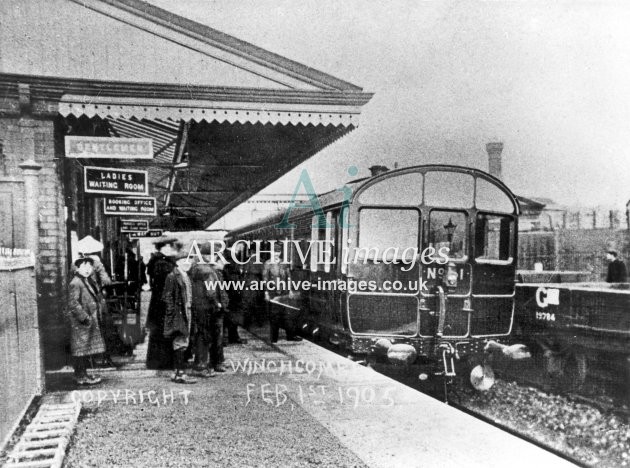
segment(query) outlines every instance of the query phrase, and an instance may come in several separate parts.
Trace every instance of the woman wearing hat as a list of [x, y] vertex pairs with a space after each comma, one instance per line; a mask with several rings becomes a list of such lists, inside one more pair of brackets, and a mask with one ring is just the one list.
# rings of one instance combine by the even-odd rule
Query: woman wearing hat
[[173, 364], [173, 356], [172, 341], [164, 337], [164, 320], [166, 309], [166, 305], [163, 299], [163, 295], [166, 279], [176, 266], [173, 256], [175, 256], [181, 245], [175, 237], [162, 237], [154, 242], [157, 252], [153, 255], [147, 267], [150, 278], [151, 292], [151, 297], [149, 305], [146, 325], [150, 332], [146, 364], [148, 369], [171, 369]]
[[77, 250], [81, 257], [93, 259], [93, 271], [90, 278], [101, 296], [101, 303], [99, 307], [98, 322], [104, 337], [105, 347], [102, 364], [108, 367], [116, 367], [116, 364], [111, 360], [111, 356], [118, 345], [117, 331], [112, 318], [107, 308], [105, 297], [101, 294], [104, 287], [110, 286], [112, 282], [101, 260], [100, 256], [103, 250], [104, 246], [101, 242], [88, 235], [81, 239], [77, 245]]
[[69, 319], [71, 327], [71, 348], [76, 382], [80, 385], [91, 385], [101, 382], [100, 378], [92, 376], [87, 373], [88, 357], [105, 352], [105, 348], [98, 321], [98, 316], [102, 301], [99, 289], [91, 278], [94, 262], [90, 257], [76, 259], [74, 264], [76, 268], [75, 275], [69, 285]]

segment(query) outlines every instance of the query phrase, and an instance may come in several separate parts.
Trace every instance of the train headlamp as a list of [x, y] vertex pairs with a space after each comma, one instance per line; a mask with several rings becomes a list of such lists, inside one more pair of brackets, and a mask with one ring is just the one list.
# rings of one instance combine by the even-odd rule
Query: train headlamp
[[458, 278], [458, 273], [456, 267], [454, 263], [449, 263], [447, 268], [446, 275], [446, 285], [449, 287], [455, 287], [457, 286]]

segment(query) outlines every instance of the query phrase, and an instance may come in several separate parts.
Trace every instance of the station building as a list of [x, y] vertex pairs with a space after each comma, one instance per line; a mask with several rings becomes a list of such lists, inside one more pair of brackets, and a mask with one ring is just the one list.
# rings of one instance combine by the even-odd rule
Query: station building
[[[63, 318], [69, 270], [74, 253], [72, 238], [90, 235], [104, 243], [104, 264], [113, 267], [130, 241], [120, 231], [122, 216], [104, 215], [104, 198], [137, 194], [157, 199], [156, 216], [146, 217], [152, 230], [192, 230], [205, 228], [287, 172], [357, 127], [362, 108], [373, 96], [357, 86], [139, 0], [5, 0], [0, 3], [0, 136], [0, 244], [8, 249], [30, 249], [36, 259], [34, 264], [43, 367], [54, 370], [68, 363], [67, 332]], [[109, 171], [109, 176], [137, 171], [147, 177], [131, 184], [129, 193], [90, 193], [88, 167]], [[130, 138], [149, 138], [153, 145], [150, 159], [135, 158], [144, 148], [128, 146]], [[69, 157], [68, 137], [81, 137], [83, 157]], [[99, 142], [120, 139], [121, 145], [107, 149], [127, 156], [108, 157], [99, 148]]]

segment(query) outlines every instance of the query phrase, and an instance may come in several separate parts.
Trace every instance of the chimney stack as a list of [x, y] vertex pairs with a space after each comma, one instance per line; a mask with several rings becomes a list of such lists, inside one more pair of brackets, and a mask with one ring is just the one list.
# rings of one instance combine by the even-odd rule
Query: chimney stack
[[503, 142], [491, 142], [486, 144], [486, 149], [488, 154], [489, 164], [489, 168], [488, 172], [493, 176], [501, 180], [502, 178], [502, 158], [501, 156], [503, 148]]
[[371, 171], [371, 176], [374, 177], [386, 172], [389, 171], [389, 168], [383, 165], [376, 165], [369, 167], [370, 173]]

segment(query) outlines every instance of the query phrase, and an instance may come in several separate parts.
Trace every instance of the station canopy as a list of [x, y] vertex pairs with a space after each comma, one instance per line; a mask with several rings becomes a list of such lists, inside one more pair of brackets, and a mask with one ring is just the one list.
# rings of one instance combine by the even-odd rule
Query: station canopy
[[58, 106], [57, 112], [66, 120], [66, 133], [116, 137], [147, 137], [153, 140], [154, 158], [150, 160], [81, 160], [82, 164], [148, 170], [151, 196], [157, 197], [160, 215], [151, 227], [177, 229], [177, 219], [192, 219], [197, 222], [188, 227], [208, 226], [254, 194], [334, 141], [357, 127], [361, 108], [373, 96], [357, 86], [270, 52], [206, 26], [137, 0], [47, 0], [28, 2], [5, 0], [0, 7], [5, 27], [0, 32], [0, 87], [26, 86], [32, 98], [54, 95]]

